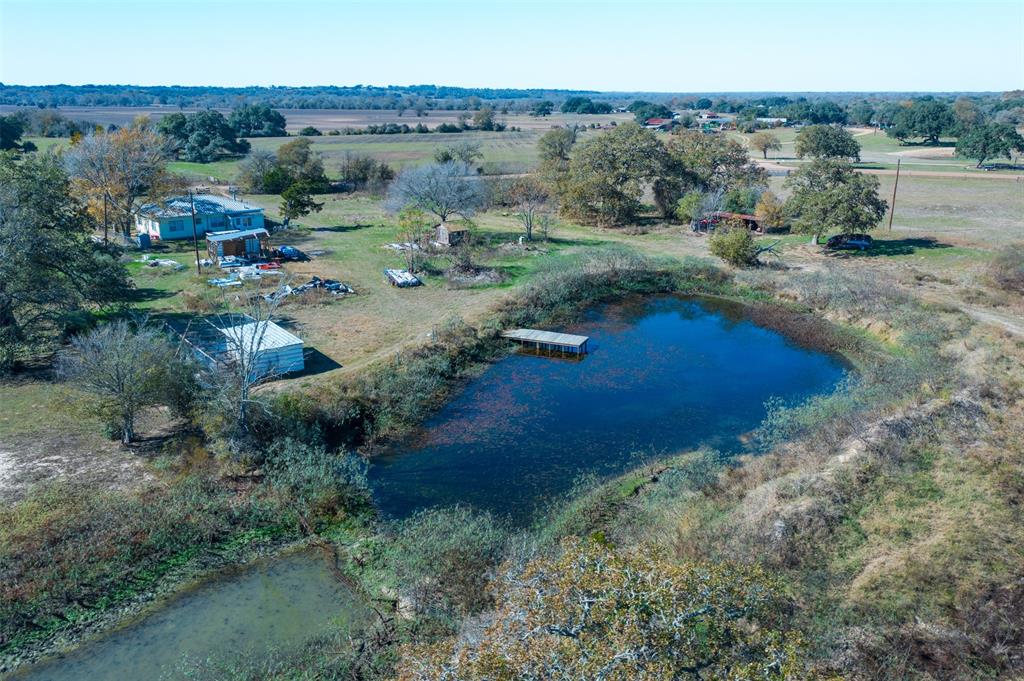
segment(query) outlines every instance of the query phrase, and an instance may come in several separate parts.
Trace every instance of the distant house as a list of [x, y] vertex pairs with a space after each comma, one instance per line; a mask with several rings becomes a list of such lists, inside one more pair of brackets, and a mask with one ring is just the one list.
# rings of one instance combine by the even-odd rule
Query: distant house
[[261, 227], [256, 229], [234, 230], [210, 233], [206, 235], [207, 249], [210, 259], [215, 261], [220, 258], [227, 256], [254, 258], [267, 255], [269, 248], [269, 234], [266, 229]]
[[669, 130], [676, 122], [671, 118], [650, 118], [645, 121], [645, 128], [656, 130]]
[[755, 119], [758, 122], [767, 124], [773, 127], [783, 126], [787, 125], [788, 119], [784, 117], [759, 117]]
[[[196, 220], [195, 230], [197, 236], [220, 230], [264, 228], [263, 208], [217, 195], [207, 194], [194, 196]], [[136, 216], [135, 227], [138, 234], [145, 234], [154, 240], [168, 240], [193, 238], [191, 203], [188, 196], [171, 197], [163, 202], [144, 204]]]
[[462, 242], [467, 236], [469, 229], [463, 226], [451, 225], [444, 223], [440, 223], [435, 228], [435, 242], [444, 246], [455, 246]]

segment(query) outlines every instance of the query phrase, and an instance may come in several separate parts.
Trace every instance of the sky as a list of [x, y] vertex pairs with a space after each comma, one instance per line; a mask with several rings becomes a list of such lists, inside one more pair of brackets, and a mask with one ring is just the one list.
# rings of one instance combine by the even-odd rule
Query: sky
[[554, 88], [636, 92], [999, 91], [1024, 87], [1024, 0], [993, 2], [894, 1], [890, 2], [530, 2], [485, 0], [450, 2], [287, 2], [252, 0], [71, 2], [0, 0], [0, 82], [8, 84], [271, 85], [438, 84], [471, 87]]

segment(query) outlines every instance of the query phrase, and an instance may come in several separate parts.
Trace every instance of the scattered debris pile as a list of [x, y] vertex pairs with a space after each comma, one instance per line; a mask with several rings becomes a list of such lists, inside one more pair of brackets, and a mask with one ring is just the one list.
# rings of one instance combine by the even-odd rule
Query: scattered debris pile
[[175, 270], [180, 270], [185, 268], [185, 265], [171, 259], [151, 258], [149, 254], [144, 254], [138, 261], [149, 267], [169, 267]]
[[275, 291], [263, 296], [267, 301], [276, 301], [291, 296], [300, 296], [312, 291], [321, 290], [335, 296], [344, 296], [354, 294], [354, 289], [340, 281], [332, 279], [322, 279], [314, 275], [310, 281], [295, 287], [285, 284], [281, 286]]
[[419, 286], [423, 283], [418, 278], [407, 270], [403, 269], [384, 269], [385, 280], [393, 286], [404, 288], [409, 287]]
[[410, 242], [403, 242], [399, 243], [391, 243], [385, 244], [385, 247], [397, 251], [406, 251], [410, 250], [414, 251], [418, 251], [422, 250], [418, 244]]

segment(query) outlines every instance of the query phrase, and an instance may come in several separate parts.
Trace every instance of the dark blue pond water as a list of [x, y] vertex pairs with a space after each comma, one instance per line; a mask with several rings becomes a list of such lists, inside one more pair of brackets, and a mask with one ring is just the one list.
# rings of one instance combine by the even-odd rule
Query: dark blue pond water
[[370, 474], [378, 503], [386, 515], [404, 517], [424, 507], [465, 503], [523, 521], [547, 500], [564, 494], [584, 474], [609, 475], [623, 472], [644, 460], [706, 445], [729, 453], [742, 449], [741, 437], [759, 424], [765, 413], [765, 401], [774, 396], [790, 402], [833, 389], [847, 371], [839, 358], [797, 347], [780, 334], [744, 320], [743, 307], [719, 301], [656, 296], [597, 308], [581, 323], [563, 331], [591, 336], [590, 353], [580, 362], [518, 353], [493, 365], [445, 407], [412, 440], [374, 460]]

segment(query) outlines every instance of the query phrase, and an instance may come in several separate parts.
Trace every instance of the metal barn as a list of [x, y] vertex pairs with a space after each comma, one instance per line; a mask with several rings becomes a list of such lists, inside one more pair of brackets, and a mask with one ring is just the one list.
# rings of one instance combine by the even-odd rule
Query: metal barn
[[263, 321], [246, 323], [221, 329], [225, 343], [224, 350], [227, 356], [237, 359], [241, 355], [255, 355], [251, 371], [258, 377], [296, 372], [304, 370], [303, 340], [272, 322]]

